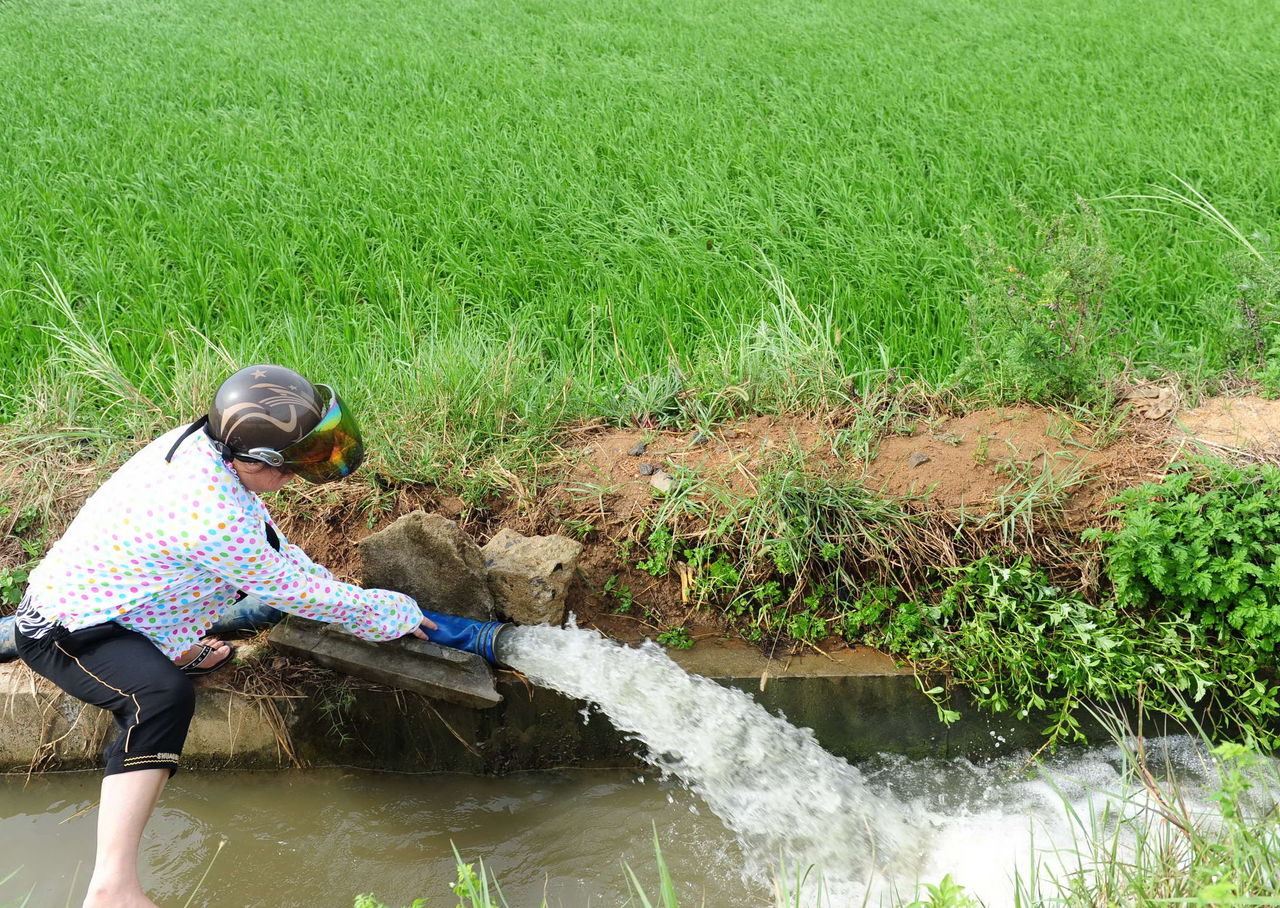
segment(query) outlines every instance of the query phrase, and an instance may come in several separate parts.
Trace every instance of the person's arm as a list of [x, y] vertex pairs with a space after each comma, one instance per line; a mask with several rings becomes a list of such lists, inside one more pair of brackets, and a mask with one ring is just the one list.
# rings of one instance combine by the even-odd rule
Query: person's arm
[[312, 572], [268, 544], [261, 518], [244, 511], [233, 511], [217, 526], [192, 535], [186, 547], [187, 558], [194, 564], [269, 605], [289, 613], [326, 622], [342, 624], [359, 637], [374, 641], [390, 640], [419, 631], [424, 619], [421, 611], [410, 597], [388, 590], [369, 590], [335, 580], [328, 571]]
[[279, 552], [303, 571], [318, 577], [331, 580], [335, 579], [331, 571], [313, 561], [307, 553], [300, 547], [290, 542], [273, 522], [270, 527], [276, 534], [279, 544]]

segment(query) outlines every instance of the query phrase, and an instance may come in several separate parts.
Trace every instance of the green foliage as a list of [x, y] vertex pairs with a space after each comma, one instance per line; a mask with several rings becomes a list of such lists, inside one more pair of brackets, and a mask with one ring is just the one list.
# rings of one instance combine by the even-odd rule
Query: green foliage
[[[390, 908], [370, 894], [363, 894], [357, 896], [353, 904], [353, 908]], [[424, 899], [417, 899], [405, 908], [428, 908], [428, 902]], [[476, 906], [476, 908], [484, 908], [484, 906]]]
[[756, 494], [749, 497], [687, 471], [677, 471], [676, 482], [651, 519], [637, 533], [644, 555], [636, 563], [637, 568], [660, 577], [679, 570], [683, 587], [694, 605], [719, 608], [749, 641], [776, 640], [785, 635], [802, 642], [822, 641], [839, 625], [832, 620], [840, 611], [840, 591], [854, 588], [867, 573], [887, 575], [913, 525], [899, 504], [876, 497], [856, 479], [810, 472], [803, 457], [793, 451], [776, 455], [762, 470]]
[[612, 574], [606, 580], [602, 590], [603, 595], [614, 600], [613, 610], [619, 614], [625, 614], [629, 612], [635, 603], [631, 588], [627, 585], [621, 584], [617, 574]]
[[[184, 18], [156, 15], [153, 4], [124, 0], [86, 21], [81, 7], [40, 2], [0, 4], [0, 85], [0, 170], [14, 177], [0, 215], [0, 420], [54, 421], [137, 438], [192, 416], [226, 366], [270, 355], [337, 384], [364, 416], [372, 457], [393, 476], [494, 487], [495, 466], [528, 469], [554, 426], [582, 417], [671, 423], [740, 408], [773, 409], [844, 390], [846, 376], [888, 371], [941, 384], [971, 349], [961, 300], [975, 279], [961, 229], [967, 223], [1021, 260], [1037, 255], [1007, 201], [1011, 190], [1038, 210], [1055, 211], [1070, 195], [1144, 186], [1154, 157], [1206, 175], [1246, 220], [1266, 225], [1275, 202], [1254, 184], [1275, 152], [1268, 94], [1238, 72], [1265, 72], [1274, 54], [1262, 26], [1220, 55], [1218, 36], [1241, 15], [1217, 7], [1191, 32], [1153, 0], [1101, 7], [1083, 24], [1071, 6], [1045, 0], [974, 6], [959, 24], [941, 0], [876, 9], [884, 32], [849, 30], [846, 3], [744, 0], [670, 7], [558, 0], [534, 29], [520, 3], [495, 8], [479, 22], [444, 5], [373, 1], [360, 8], [195, 1]], [[1140, 264], [1110, 286], [1115, 309], [1133, 321], [1109, 347], [1149, 362], [1192, 340], [1211, 370], [1228, 364], [1220, 316], [1184, 302], [1213, 297], [1229, 277], [1204, 230], [1107, 209], [1107, 236]], [[1062, 34], [1089, 51], [1071, 54], [1074, 84], [1108, 89], [1063, 92]], [[46, 305], [41, 264], [65, 287], [68, 308]], [[101, 70], [67, 80], [58, 65], [68, 50]], [[1186, 59], [1198, 59], [1197, 79], [1170, 102], [1166, 86], [1186, 81]], [[973, 91], [957, 96], [948, 81], [959, 59]], [[1052, 166], [1025, 166], [1052, 135]], [[184, 85], [194, 103], [174, 111], [173, 86]], [[1054, 349], [1031, 348], [1031, 359], [1055, 364]], [[1024, 273], [1047, 286], [1052, 276], [1026, 265]], [[874, 55], [872, 77], [848, 79]], [[122, 134], [155, 152], [140, 159]], [[182, 48], [157, 63], [156, 47]]]
[[1118, 262], [1104, 245], [1100, 223], [1090, 207], [1081, 200], [1076, 211], [1047, 222], [1022, 209], [1038, 230], [1035, 248], [1021, 257], [988, 241], [974, 250], [983, 288], [970, 296], [973, 354], [963, 362], [958, 373], [962, 386], [1002, 399], [1043, 402], [1095, 400], [1102, 396], [1105, 370], [1101, 357], [1106, 332], [1103, 309]]
[[1104, 543], [1107, 570], [1120, 606], [1160, 612], [1172, 612], [1223, 635], [1238, 635], [1260, 649], [1272, 652], [1280, 642], [1280, 471], [1270, 466], [1237, 466], [1209, 459], [1177, 464], [1164, 480], [1128, 490], [1117, 497], [1119, 529], [1088, 534]]
[[[874, 589], [854, 612], [864, 639], [889, 651], [911, 657], [924, 668], [948, 673], [952, 684], [963, 688], [979, 708], [1024, 718], [1041, 717], [1048, 744], [1084, 738], [1080, 708], [1093, 703], [1141, 702], [1147, 711], [1186, 720], [1209, 705], [1219, 727], [1271, 741], [1270, 725], [1280, 714], [1279, 688], [1270, 680], [1260, 653], [1246, 644], [1213, 639], [1200, 625], [1174, 613], [1139, 620], [1109, 600], [1097, 605], [1052, 584], [1024, 558], [1006, 566], [989, 557], [957, 570], [936, 603], [909, 601], [892, 603], [892, 597]], [[959, 718], [942, 686], [925, 691], [934, 699], [944, 720]]]
[[349, 678], [342, 678], [324, 687], [316, 697], [315, 703], [319, 716], [325, 720], [328, 733], [337, 741], [344, 744], [353, 740], [352, 730], [355, 724], [350, 715], [357, 702], [355, 692]]
[[957, 883], [947, 874], [936, 884], [923, 884], [924, 896], [909, 903], [903, 908], [981, 908], [982, 903], [966, 893], [965, 887]]
[[828, 619], [818, 614], [817, 606], [810, 606], [801, 611], [791, 614], [787, 622], [787, 631], [790, 636], [799, 642], [813, 643], [823, 640], [829, 635], [828, 628]]
[[637, 568], [655, 576], [664, 576], [670, 569], [676, 543], [671, 530], [668, 526], [658, 525], [649, 535], [647, 542], [650, 555], [636, 563]]
[[680, 625], [669, 629], [657, 636], [657, 642], [664, 646], [676, 649], [686, 649], [692, 647], [694, 642], [686, 626]]
[[28, 578], [28, 571], [24, 569], [0, 569], [0, 605], [15, 607], [19, 604]]

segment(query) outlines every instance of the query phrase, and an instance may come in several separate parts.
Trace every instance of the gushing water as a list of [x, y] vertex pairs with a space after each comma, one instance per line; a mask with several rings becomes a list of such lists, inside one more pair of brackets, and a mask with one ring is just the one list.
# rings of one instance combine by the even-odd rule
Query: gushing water
[[[537, 683], [595, 704], [619, 727], [646, 745], [646, 760], [683, 780], [737, 836], [754, 876], [766, 877], [780, 866], [790, 871], [814, 867], [822, 872], [823, 892], [817, 901], [809, 888], [798, 903], [837, 907], [908, 902], [918, 882], [936, 882], [949, 874], [990, 907], [1016, 904], [1015, 877], [1045, 879], [1081, 872], [1081, 837], [1090, 838], [1080, 818], [1112, 817], [1103, 837], [1117, 831], [1116, 817], [1157, 817], [1148, 793], [1134, 781], [1120, 746], [1100, 748], [1042, 765], [1034, 777], [1026, 775], [1025, 754], [976, 765], [963, 761], [886, 759], [862, 772], [824, 750], [811, 733], [767, 712], [744, 693], [684, 672], [651, 642], [634, 649], [577, 628], [524, 627], [508, 629], [499, 639], [499, 658]], [[1192, 739], [1172, 738], [1150, 743], [1179, 781], [1179, 795], [1198, 816], [1213, 813], [1214, 770]], [[1118, 854], [1135, 846], [1129, 829]]]
[[822, 868], [828, 886], [868, 881], [874, 873], [891, 874], [913, 834], [899, 805], [872, 792], [860, 771], [821, 748], [808, 729], [799, 729], [767, 711], [745, 694], [684, 671], [652, 643], [628, 648], [586, 630], [523, 626], [505, 631], [499, 641], [500, 659], [536, 683], [597, 704], [617, 727], [632, 734], [647, 747], [646, 760], [685, 781], [739, 838], [749, 855], [765, 865], [778, 861]]

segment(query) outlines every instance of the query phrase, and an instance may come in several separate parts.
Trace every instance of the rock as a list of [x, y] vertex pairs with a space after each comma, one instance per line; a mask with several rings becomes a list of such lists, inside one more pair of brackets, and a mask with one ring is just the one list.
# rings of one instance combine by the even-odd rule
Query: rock
[[909, 458], [908, 463], [909, 467], [914, 468], [921, 466], [922, 464], [930, 462], [931, 458], [920, 452], [913, 452]]
[[494, 604], [486, 579], [484, 559], [474, 541], [459, 528], [456, 522], [439, 515], [416, 511], [400, 518], [388, 527], [363, 539], [359, 544], [363, 559], [363, 582], [365, 587], [395, 590], [410, 596], [424, 609], [480, 620], [493, 620]]
[[707, 441], [709, 437], [706, 433], [697, 430], [690, 438], [689, 443], [689, 447], [699, 446]]
[[481, 550], [488, 572], [488, 582], [499, 611], [518, 624], [561, 624], [565, 616], [566, 591], [574, 575], [583, 546], [578, 542], [559, 535], [527, 537], [504, 527]]
[[637, 457], [642, 455], [647, 451], [648, 443], [642, 441], [633, 446], [627, 453], [627, 456]]
[[656, 471], [655, 465], [651, 463], [646, 462], [640, 464], [638, 467], [639, 474], [645, 476], [652, 476]]
[[652, 486], [658, 490], [665, 493], [671, 490], [674, 481], [672, 476], [663, 471], [659, 470], [652, 475], [650, 482]]

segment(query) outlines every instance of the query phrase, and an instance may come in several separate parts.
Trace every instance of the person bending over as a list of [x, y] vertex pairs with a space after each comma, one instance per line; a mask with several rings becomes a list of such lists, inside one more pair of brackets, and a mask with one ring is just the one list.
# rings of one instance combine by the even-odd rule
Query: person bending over
[[259, 495], [279, 490], [297, 476], [316, 484], [341, 479], [359, 466], [364, 451], [356, 421], [335, 390], [281, 366], [265, 364], [241, 369], [219, 386], [207, 416], [157, 438], [127, 461], [89, 500], [32, 573], [15, 621], [18, 652], [31, 668], [77, 698], [112, 712], [120, 732], [107, 748], [99, 811], [95, 865], [83, 908], [157, 908], [142, 890], [138, 872], [139, 841], [165, 784], [177, 770], [194, 707], [193, 677], [222, 667], [233, 658], [232, 646], [205, 636], [224, 608], [249, 594], [285, 612], [342, 625], [366, 640], [385, 641], [435, 628], [409, 596], [342, 583], [281, 535]]

